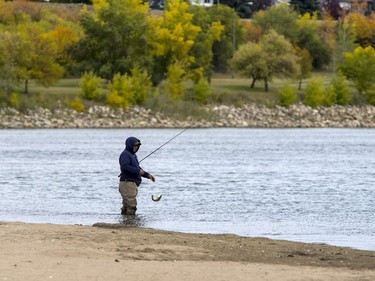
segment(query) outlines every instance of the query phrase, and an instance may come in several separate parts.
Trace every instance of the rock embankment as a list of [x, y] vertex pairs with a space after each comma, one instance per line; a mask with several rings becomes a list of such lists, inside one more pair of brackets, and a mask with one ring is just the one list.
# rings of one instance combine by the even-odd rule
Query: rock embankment
[[205, 108], [210, 112], [208, 120], [196, 120], [193, 116], [183, 120], [177, 120], [169, 117], [165, 117], [161, 114], [144, 108], [134, 107], [128, 110], [117, 110], [102, 106], [94, 106], [85, 112], [79, 112], [69, 109], [52, 110], [40, 108], [23, 114], [14, 109], [8, 108], [0, 109], [0, 128], [145, 128], [150, 127], [154, 128], [195, 127], [243, 127], [266, 128], [314, 128], [326, 127], [349, 128], [375, 128], [375, 106], [344, 106], [322, 107], [315, 109], [300, 104], [291, 106], [287, 108], [277, 106], [273, 108], [262, 107], [254, 105], [246, 105], [240, 108], [222, 105], [218, 106], [212, 106]]

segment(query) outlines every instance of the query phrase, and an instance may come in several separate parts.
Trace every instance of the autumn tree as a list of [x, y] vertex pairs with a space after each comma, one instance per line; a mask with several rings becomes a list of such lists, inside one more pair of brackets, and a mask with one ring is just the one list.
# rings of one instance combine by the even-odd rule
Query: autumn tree
[[205, 75], [210, 77], [210, 67], [212, 56], [212, 45], [214, 41], [219, 39], [220, 34], [223, 28], [221, 24], [213, 21], [206, 17], [204, 11], [200, 9], [196, 10], [197, 16], [194, 16], [193, 10], [189, 10], [189, 5], [181, 0], [173, 0], [169, 1], [161, 19], [159, 21], [156, 31], [157, 36], [155, 37], [157, 43], [155, 55], [156, 59], [156, 63], [161, 73], [166, 73], [166, 79], [167, 81], [165, 89], [169, 96], [175, 99], [183, 98], [185, 94], [183, 90], [183, 83], [188, 80], [192, 80], [194, 83], [198, 83]]
[[28, 93], [28, 83], [30, 80], [34, 80], [38, 83], [44, 86], [49, 86], [63, 76], [64, 70], [62, 66], [55, 60], [58, 55], [58, 49], [54, 39], [45, 32], [43, 30], [40, 25], [34, 23], [19, 25], [19, 31], [25, 46], [27, 46], [26, 55], [21, 57], [19, 67], [22, 68], [20, 78], [25, 81], [25, 93]]
[[363, 15], [356, 13], [351, 13], [345, 17], [345, 21], [347, 21], [353, 30], [356, 39], [356, 43], [363, 47], [370, 46], [374, 47], [375, 49], [375, 13], [371, 13], [373, 14], [369, 17], [366, 17]]
[[[166, 68], [162, 71], [166, 73], [167, 81], [166, 91], [168, 95], [174, 99], [179, 99], [184, 97], [184, 92], [182, 89], [182, 83], [185, 81], [194, 77], [192, 72], [190, 71], [195, 59], [191, 51], [199, 33], [202, 29], [192, 23], [193, 14], [188, 12], [188, 4], [178, 0], [169, 1], [157, 30], [157, 40], [159, 49], [156, 55], [164, 64]], [[194, 75], [203, 76], [203, 69], [197, 69]]]
[[1, 48], [4, 48], [0, 55], [2, 63], [2, 84], [7, 86], [8, 92], [15, 89], [24, 81], [24, 92], [28, 93], [28, 81], [35, 80], [39, 85], [48, 86], [61, 78], [64, 72], [62, 65], [65, 54], [65, 47], [71, 43], [77, 36], [73, 28], [73, 24], [66, 21], [53, 14], [42, 6], [35, 3], [16, 1], [14, 2], [0, 2], [0, 10], [1, 29], [0, 42]]
[[272, 80], [272, 78], [277, 77], [283, 78], [286, 77], [293, 77], [299, 72], [298, 59], [293, 50], [291, 43], [282, 36], [278, 34], [274, 31], [270, 31], [269, 33], [262, 37], [259, 43], [249, 43], [242, 45], [236, 53], [231, 61], [233, 67], [241, 76], [253, 79], [252, 80], [252, 88], [257, 80], [263, 80], [266, 93], [268, 90], [268, 82]]

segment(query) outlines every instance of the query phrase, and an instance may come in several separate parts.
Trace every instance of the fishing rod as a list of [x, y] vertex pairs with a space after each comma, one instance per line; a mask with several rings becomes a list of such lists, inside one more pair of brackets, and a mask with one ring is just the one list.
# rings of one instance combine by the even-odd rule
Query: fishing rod
[[170, 139], [166, 142], [150, 153], [139, 161], [139, 163], [141, 162], [153, 154], [164, 146], [170, 142], [174, 139], [176, 138], [187, 130], [191, 128], [192, 126], [192, 125], [188, 127], [183, 130], [172, 138]]

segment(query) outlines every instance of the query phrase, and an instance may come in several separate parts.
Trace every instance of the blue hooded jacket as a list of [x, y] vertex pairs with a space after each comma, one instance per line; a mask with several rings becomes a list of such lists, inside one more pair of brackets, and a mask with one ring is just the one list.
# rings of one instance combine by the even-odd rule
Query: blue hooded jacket
[[[138, 187], [141, 183], [142, 179], [141, 179], [139, 162], [137, 156], [133, 150], [134, 144], [139, 143], [140, 145], [140, 140], [134, 137], [130, 137], [126, 139], [125, 145], [126, 147], [121, 154], [119, 158], [119, 162], [121, 171], [120, 177], [120, 181], [130, 181], [135, 182]], [[146, 171], [143, 177], [147, 178], [149, 174]]]

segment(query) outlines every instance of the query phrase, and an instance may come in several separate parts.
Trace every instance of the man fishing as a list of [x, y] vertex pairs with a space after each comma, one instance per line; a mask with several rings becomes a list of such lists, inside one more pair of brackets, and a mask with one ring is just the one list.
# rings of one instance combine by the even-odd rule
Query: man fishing
[[121, 154], [119, 158], [119, 162], [121, 171], [120, 178], [119, 187], [119, 191], [122, 197], [123, 206], [121, 210], [121, 215], [135, 215], [137, 208], [137, 201], [138, 187], [141, 183], [142, 177], [147, 178], [154, 182], [155, 182], [155, 177], [145, 171], [139, 166], [139, 162], [136, 154], [139, 149], [141, 144], [140, 140], [134, 137], [130, 137], [126, 139], [125, 145], [126, 147]]

